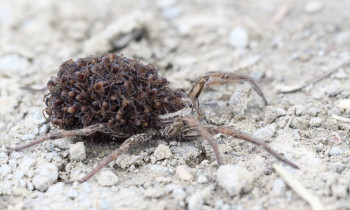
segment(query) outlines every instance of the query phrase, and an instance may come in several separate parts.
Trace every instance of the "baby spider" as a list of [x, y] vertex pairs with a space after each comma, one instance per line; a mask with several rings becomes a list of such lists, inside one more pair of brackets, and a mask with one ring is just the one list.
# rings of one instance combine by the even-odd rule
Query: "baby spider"
[[166, 78], [159, 76], [158, 71], [153, 65], [144, 65], [139, 61], [112, 54], [105, 54], [100, 57], [89, 57], [66, 61], [60, 67], [57, 76], [50, 79], [47, 85], [50, 93], [44, 97], [47, 107], [45, 111], [53, 125], [64, 130], [49, 134], [27, 144], [8, 149], [18, 151], [46, 141], [65, 137], [86, 136], [102, 137], [109, 136], [110, 140], [121, 139], [125, 140], [118, 149], [114, 151], [83, 178], [77, 182], [85, 182], [100, 170], [134, 145], [138, 145], [148, 141], [155, 137], [169, 139], [180, 138], [184, 140], [192, 140], [201, 136], [208, 140], [214, 151], [219, 166], [223, 163], [216, 141], [211, 135], [220, 133], [239, 138], [259, 146], [264, 149], [276, 158], [295, 168], [298, 166], [284, 158], [261, 141], [247, 134], [226, 126], [202, 126], [198, 119], [199, 105], [198, 98], [205, 85], [230, 83], [238, 80], [249, 82], [267, 106], [267, 102], [262, 92], [252, 78], [241, 74], [218, 72], [207, 72], [202, 75], [187, 94], [181, 91], [169, 88]]

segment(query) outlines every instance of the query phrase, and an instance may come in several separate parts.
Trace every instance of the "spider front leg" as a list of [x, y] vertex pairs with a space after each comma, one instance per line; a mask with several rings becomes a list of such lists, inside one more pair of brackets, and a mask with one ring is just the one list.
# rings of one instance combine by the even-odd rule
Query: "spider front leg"
[[82, 129], [66, 131], [60, 131], [55, 133], [49, 134], [46, 135], [40, 138], [39, 139], [29, 143], [20, 145], [13, 148], [11, 147], [5, 147], [9, 150], [15, 151], [19, 151], [30, 147], [48, 140], [53, 140], [61, 138], [71, 137], [78, 136], [88, 136], [94, 133], [99, 132], [103, 132], [104, 128], [105, 130], [105, 125], [101, 124], [95, 124]]
[[188, 97], [195, 101], [197, 100], [203, 88], [207, 83], [207, 85], [218, 84], [222, 84], [231, 83], [235, 81], [245, 81], [249, 82], [257, 93], [263, 100], [265, 105], [269, 105], [263, 93], [259, 87], [251, 77], [241, 74], [234, 73], [230, 73], [215, 71], [211, 71], [213, 72], [207, 72], [202, 75], [195, 84], [190, 91], [188, 95]]
[[216, 134], [220, 133], [234, 137], [240, 138], [241, 139], [254, 144], [261, 147], [277, 159], [289, 165], [294, 168], [299, 169], [299, 167], [295, 164], [285, 158], [269, 147], [268, 145], [261, 141], [243, 132], [235, 130], [233, 128], [225, 126], [209, 126], [205, 128], [212, 134]]
[[[150, 130], [144, 133], [134, 135], [124, 141], [120, 147], [112, 152], [111, 154], [102, 161], [92, 170], [80, 180], [77, 182], [82, 183], [86, 181], [96, 174], [98, 172], [104, 167], [110, 163], [114, 160], [120, 155], [128, 151], [131, 146], [144, 143], [148, 141], [154, 136], [156, 132], [154, 130]], [[71, 184], [72, 183], [76, 181], [68, 181], [67, 184]]]

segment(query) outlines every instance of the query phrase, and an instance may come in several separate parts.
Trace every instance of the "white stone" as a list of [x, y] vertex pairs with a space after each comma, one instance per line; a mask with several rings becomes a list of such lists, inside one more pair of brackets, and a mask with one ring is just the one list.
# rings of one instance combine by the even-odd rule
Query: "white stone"
[[225, 189], [230, 196], [237, 196], [241, 194], [242, 193], [246, 193], [253, 189], [253, 178], [249, 171], [245, 168], [232, 165], [221, 165], [217, 172], [217, 179], [218, 183], [221, 187]]
[[78, 142], [75, 144], [70, 144], [70, 159], [74, 160], [81, 161], [86, 159], [86, 152], [84, 144], [84, 142]]
[[321, 2], [317, 1], [310, 1], [312, 2], [308, 2], [305, 6], [305, 8], [304, 8], [307, 13], [315, 13], [319, 11], [323, 8], [323, 4]]
[[25, 158], [23, 162], [19, 164], [19, 168], [23, 171], [24, 174], [27, 174], [30, 169], [36, 162], [36, 160], [32, 158]]
[[189, 199], [188, 204], [188, 210], [195, 210], [202, 209], [203, 205], [203, 197], [201, 192], [196, 192], [196, 193], [192, 195]]
[[181, 165], [177, 166], [176, 170], [176, 174], [181, 180], [188, 181], [193, 179], [193, 175], [191, 174], [190, 169], [188, 166], [184, 165]]
[[50, 185], [57, 181], [58, 175], [58, 170], [56, 166], [52, 164], [48, 163], [44, 163], [38, 167], [36, 171], [37, 173], [34, 177], [32, 181], [33, 184], [35, 188], [42, 192], [47, 190]]
[[311, 127], [319, 127], [321, 124], [323, 120], [322, 119], [322, 118], [315, 117], [311, 119], [309, 123]]
[[9, 159], [8, 155], [4, 152], [0, 152], [0, 165], [7, 164]]
[[112, 171], [105, 169], [106, 170], [102, 170], [96, 177], [97, 181], [100, 186], [112, 186], [117, 184], [118, 182], [118, 177]]
[[276, 125], [274, 124], [270, 124], [265, 127], [261, 128], [260, 128], [256, 131], [255, 131], [253, 135], [257, 138], [262, 139], [268, 139], [272, 137], [275, 133], [276, 129]]
[[169, 147], [163, 144], [159, 144], [161, 145], [158, 145], [153, 154], [153, 155], [157, 161], [160, 160], [166, 159], [171, 157], [172, 155], [172, 153]]
[[229, 41], [230, 45], [231, 45], [236, 48], [243, 48], [247, 47], [247, 46], [249, 42], [249, 38], [248, 33], [244, 29], [240, 27], [235, 27], [231, 32], [229, 36]]

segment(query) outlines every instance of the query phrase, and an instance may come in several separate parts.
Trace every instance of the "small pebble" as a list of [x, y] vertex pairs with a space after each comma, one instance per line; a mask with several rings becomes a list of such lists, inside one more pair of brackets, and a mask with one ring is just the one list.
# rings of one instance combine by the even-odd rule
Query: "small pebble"
[[47, 122], [47, 120], [43, 115], [41, 111], [38, 111], [34, 113], [33, 120], [34, 124], [39, 125], [41, 125]]
[[307, 52], [300, 52], [298, 56], [298, 59], [303, 62], [306, 62], [310, 60], [311, 56], [311, 54]]
[[231, 32], [229, 36], [229, 41], [230, 45], [236, 48], [243, 48], [247, 47], [249, 42], [249, 38], [248, 33], [244, 29], [240, 27], [235, 27]]
[[304, 115], [305, 113], [305, 107], [301, 105], [295, 105], [295, 114], [298, 116]]
[[331, 117], [333, 115], [340, 115], [341, 114], [341, 110], [337, 107], [333, 107], [329, 110], [328, 110], [327, 114], [329, 114], [327, 115]]
[[303, 117], [295, 117], [291, 123], [291, 127], [294, 128], [300, 129], [303, 130], [307, 128], [309, 124], [309, 120]]
[[58, 194], [64, 191], [65, 184], [62, 182], [58, 182], [52, 185], [48, 188], [47, 193]]
[[203, 175], [199, 175], [197, 179], [197, 182], [201, 184], [207, 183], [208, 181], [207, 177]]
[[48, 124], [45, 124], [41, 126], [39, 130], [39, 135], [42, 136], [48, 133], [49, 129], [50, 128]]
[[0, 165], [7, 164], [9, 159], [8, 155], [4, 152], [0, 152]]
[[344, 171], [345, 167], [346, 166], [342, 163], [337, 163], [335, 166], [336, 172], [340, 174], [341, 173]]
[[147, 188], [144, 193], [144, 196], [148, 198], [158, 198], [164, 195], [164, 191], [160, 188], [159, 188], [149, 187], [151, 188]]
[[322, 152], [324, 148], [323, 144], [319, 143], [321, 144], [319, 144], [314, 147], [316, 152]]
[[338, 146], [333, 146], [329, 151], [329, 155], [334, 156], [340, 155], [345, 153], [347, 150], [346, 148]]
[[11, 173], [12, 170], [10, 166], [6, 164], [4, 164], [0, 166], [0, 177], [2, 178], [6, 176], [10, 173]]
[[347, 112], [349, 112], [350, 110], [350, 99], [344, 99], [339, 101], [338, 100], [337, 106], [339, 109], [344, 110]]
[[217, 172], [217, 179], [218, 183], [221, 187], [225, 189], [230, 196], [237, 196], [241, 194], [242, 193], [246, 193], [252, 190], [253, 186], [253, 180], [254, 180], [250, 172], [245, 168], [232, 165], [221, 165]]
[[190, 169], [188, 166], [184, 165], [181, 165], [177, 166], [176, 170], [176, 174], [181, 180], [188, 181], [193, 179], [193, 175], [191, 174]]
[[319, 127], [323, 121], [323, 119], [321, 118], [315, 117], [311, 119], [309, 123], [310, 127]]
[[326, 92], [329, 96], [334, 97], [341, 93], [343, 90], [344, 92], [343, 85], [339, 82], [341, 81], [336, 80], [334, 81], [326, 87], [324, 88], [326, 88]]
[[275, 108], [276, 107], [270, 106], [268, 106], [265, 108], [266, 110], [264, 118], [264, 121], [269, 124], [270, 123], [272, 123], [278, 116], [278, 114]]
[[100, 186], [112, 186], [117, 184], [118, 182], [119, 181], [117, 176], [112, 171], [105, 169], [104, 168], [96, 177], [97, 181]]
[[153, 154], [153, 155], [157, 161], [160, 160], [161, 160], [165, 159], [170, 158], [172, 157], [172, 153], [170, 149], [167, 145], [161, 144], [159, 144], [155, 150]]
[[19, 164], [19, 168], [23, 171], [26, 176], [28, 172], [32, 167], [33, 166], [34, 166], [36, 162], [36, 160], [32, 158], [25, 158], [22, 163]]
[[323, 8], [323, 4], [321, 2], [317, 1], [311, 1], [306, 4], [304, 9], [306, 10], [304, 11], [308, 13], [311, 14], [315, 13], [319, 11]]
[[84, 142], [78, 142], [75, 144], [70, 144], [70, 151], [69, 149], [70, 155], [70, 159], [73, 160], [81, 161], [86, 159], [86, 152], [84, 144]]
[[201, 192], [197, 192], [195, 193], [189, 198], [188, 203], [188, 210], [197, 210], [202, 209], [203, 205], [203, 197]]
[[66, 194], [67, 197], [71, 199], [76, 199], [74, 198], [78, 197], [79, 194], [78, 191], [72, 188], [71, 188], [67, 190], [65, 194]]
[[312, 107], [308, 109], [307, 113], [311, 116], [316, 117], [318, 113], [319, 112], [317, 108], [313, 107]]
[[281, 179], [277, 179], [275, 180], [274, 180], [272, 189], [273, 193], [277, 196], [278, 195], [283, 195], [285, 193], [286, 189], [286, 185]]
[[257, 137], [255, 138], [264, 139], [268, 139], [272, 137], [275, 133], [276, 129], [276, 125], [274, 124], [270, 124], [266, 126], [267, 127], [260, 128], [256, 131], [254, 132], [253, 136]]
[[57, 181], [58, 175], [58, 170], [56, 166], [52, 164], [48, 163], [44, 163], [37, 168], [37, 173], [34, 177], [32, 181], [33, 184], [36, 189], [43, 192], [47, 190], [50, 185]]

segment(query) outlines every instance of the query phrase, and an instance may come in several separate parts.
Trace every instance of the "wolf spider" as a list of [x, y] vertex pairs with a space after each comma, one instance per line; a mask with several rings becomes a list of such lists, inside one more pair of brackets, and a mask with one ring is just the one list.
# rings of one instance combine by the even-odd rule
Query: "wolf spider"
[[117, 158], [121, 154], [129, 150], [132, 145], [139, 145], [150, 140], [154, 137], [158, 137], [168, 139], [179, 138], [187, 140], [192, 140], [201, 136], [205, 138], [209, 142], [213, 149], [219, 166], [223, 164], [222, 158], [219, 152], [217, 142], [212, 136], [219, 133], [234, 137], [236, 137], [261, 147], [277, 159], [297, 169], [298, 166], [285, 158], [272, 149], [266, 144], [259, 140], [243, 132], [239, 131], [227, 126], [202, 126], [198, 119], [199, 105], [198, 98], [205, 85], [230, 83], [236, 81], [245, 81], [250, 83], [253, 88], [263, 100], [265, 105], [267, 105], [267, 101], [259, 87], [252, 78], [241, 74], [217, 72], [207, 72], [202, 75], [191, 89], [188, 94], [184, 94], [182, 100], [184, 108], [175, 112], [157, 116], [161, 123], [162, 129], [148, 129], [146, 132], [128, 136], [115, 134], [111, 134], [104, 123], [96, 124], [80, 129], [64, 131], [60, 131], [55, 133], [51, 133], [32, 142], [8, 149], [18, 151], [43, 142], [47, 140], [52, 140], [66, 137], [83, 136], [89, 136], [98, 132], [105, 133], [112, 136], [126, 139], [119, 148], [115, 150], [84, 177], [77, 182], [81, 183], [86, 181], [97, 173], [102, 168]]

